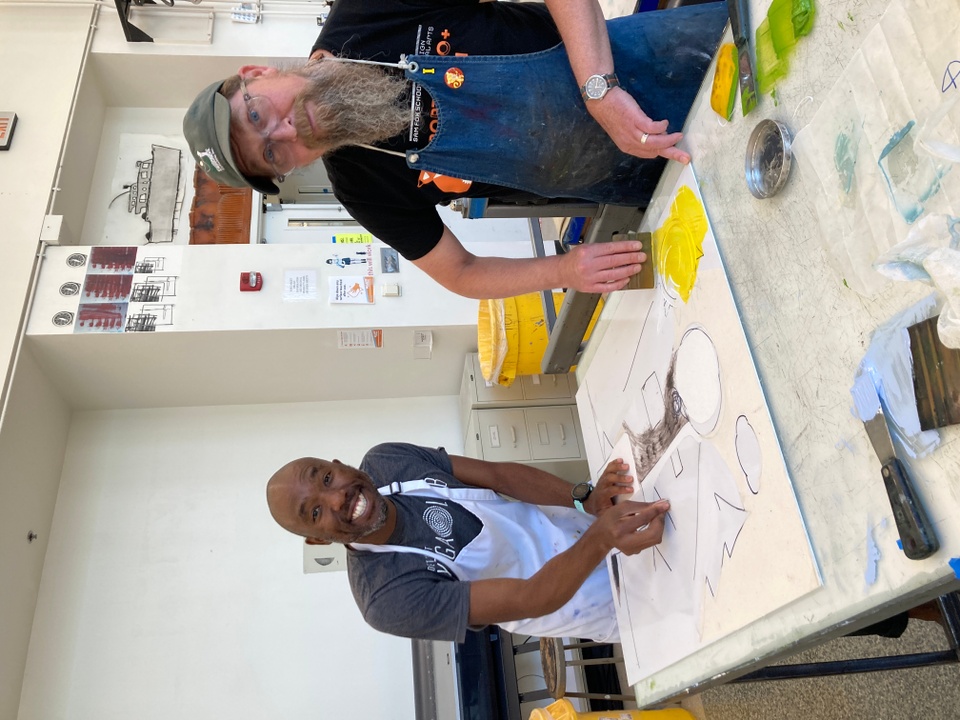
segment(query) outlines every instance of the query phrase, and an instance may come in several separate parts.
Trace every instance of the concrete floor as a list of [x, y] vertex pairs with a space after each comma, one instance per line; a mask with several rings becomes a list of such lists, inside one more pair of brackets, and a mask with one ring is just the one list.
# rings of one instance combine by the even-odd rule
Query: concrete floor
[[[875, 720], [957, 720], [960, 716], [960, 663], [913, 669], [811, 679], [732, 684], [710, 689], [680, 703], [700, 720], [849, 720], [853, 718]], [[802, 663], [872, 656], [928, 652], [949, 649], [945, 636], [938, 623], [912, 620], [901, 638], [855, 637], [840, 638], [791, 658], [787, 663]]]

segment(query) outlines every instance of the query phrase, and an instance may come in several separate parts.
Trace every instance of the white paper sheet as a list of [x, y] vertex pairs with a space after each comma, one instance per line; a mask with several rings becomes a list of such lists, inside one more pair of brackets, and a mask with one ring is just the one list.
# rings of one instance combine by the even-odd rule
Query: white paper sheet
[[692, 169], [688, 167], [681, 173], [672, 197], [684, 199], [664, 209], [654, 234], [655, 289], [622, 293], [577, 394], [590, 470], [596, 478], [610, 458], [623, 457], [637, 481], [635, 499], [649, 501], [664, 497], [671, 501], [663, 543], [630, 558], [614, 551], [608, 559], [629, 682], [635, 683], [700, 648], [819, 587], [820, 579]]

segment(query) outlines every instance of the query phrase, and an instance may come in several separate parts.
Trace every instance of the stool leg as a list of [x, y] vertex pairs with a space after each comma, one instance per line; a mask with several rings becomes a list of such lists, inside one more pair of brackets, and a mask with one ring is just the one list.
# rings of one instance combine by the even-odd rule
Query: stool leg
[[960, 660], [960, 593], [956, 591], [942, 596], [937, 599], [937, 603], [944, 621], [944, 630], [947, 636], [950, 647], [957, 655]]
[[[630, 702], [636, 702], [636, 696], [632, 695], [618, 694], [590, 693], [568, 692], [563, 697], [571, 697], [584, 699], [615, 700]], [[611, 711], [612, 713], [616, 711]]]
[[566, 661], [567, 664], [572, 665], [589, 666], [598, 665], [615, 664], [615, 658], [596, 658], [594, 659], [571, 659]]

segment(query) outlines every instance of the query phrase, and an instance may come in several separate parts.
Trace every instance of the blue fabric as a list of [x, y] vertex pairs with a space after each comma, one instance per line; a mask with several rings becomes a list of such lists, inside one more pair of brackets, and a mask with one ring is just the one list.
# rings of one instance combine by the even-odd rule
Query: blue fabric
[[[622, 154], [587, 111], [562, 44], [547, 51], [523, 55], [450, 57], [414, 56], [418, 71], [406, 70], [407, 77], [425, 86], [438, 106], [438, 132], [425, 148], [406, 152], [409, 166], [460, 178], [520, 189], [550, 198], [563, 197], [616, 204], [646, 206], [665, 166], [663, 159], [645, 160]], [[720, 2], [628, 16], [607, 22], [617, 77], [652, 119], [669, 119], [670, 132], [681, 130], [723, 33], [728, 17], [727, 4]], [[449, 87], [444, 80], [449, 69], [460, 70], [464, 81], [459, 88]]]

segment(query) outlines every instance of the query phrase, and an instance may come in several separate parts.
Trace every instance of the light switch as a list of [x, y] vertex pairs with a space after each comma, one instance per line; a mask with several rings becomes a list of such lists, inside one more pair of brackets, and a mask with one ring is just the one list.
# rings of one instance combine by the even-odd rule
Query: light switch
[[396, 283], [390, 284], [384, 284], [382, 287], [382, 296], [387, 297], [401, 297], [401, 289], [400, 285]]

